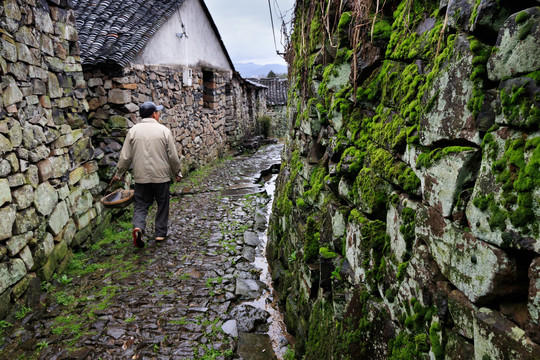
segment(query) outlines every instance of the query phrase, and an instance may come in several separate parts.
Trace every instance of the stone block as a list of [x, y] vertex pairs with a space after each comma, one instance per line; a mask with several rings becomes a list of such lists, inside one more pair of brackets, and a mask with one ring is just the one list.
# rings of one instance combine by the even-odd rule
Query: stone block
[[[514, 77], [518, 75], [532, 72], [540, 68], [540, 8], [534, 7], [512, 15], [508, 18], [499, 32], [496, 44], [497, 51], [493, 53], [487, 64], [488, 74], [490, 80], [495, 81], [510, 77]], [[523, 20], [516, 22], [518, 16]], [[520, 14], [526, 12], [526, 17]]]
[[53, 99], [62, 97], [63, 93], [63, 89], [60, 87], [59, 82], [57, 77], [54, 73], [50, 72], [48, 72], [48, 94], [51, 99]]
[[46, 181], [39, 184], [36, 189], [34, 199], [33, 199], [36, 210], [42, 215], [47, 216], [53, 211], [58, 203], [58, 195], [56, 189], [48, 182]]
[[460, 290], [453, 290], [448, 297], [448, 306], [452, 319], [459, 334], [464, 337], [472, 340], [474, 337], [474, 325], [476, 314], [478, 309]]
[[4, 105], [5, 107], [21, 102], [23, 99], [23, 95], [21, 91], [14, 80], [10, 77], [7, 77], [8, 81], [8, 84], [6, 88], [4, 88], [2, 96]]
[[505, 318], [500, 314], [487, 308], [480, 308], [477, 313], [477, 319], [474, 325], [474, 353], [475, 359], [483, 359], [487, 358], [496, 359], [510, 359], [521, 360], [538, 359], [540, 355], [540, 346], [527, 337], [525, 332], [513, 323]]
[[25, 246], [19, 253], [20, 258], [22, 259], [25, 264], [27, 271], [29, 271], [33, 268], [34, 264], [34, 262], [32, 254], [30, 249], [29, 246]]
[[77, 228], [75, 223], [73, 219], [70, 219], [64, 228], [64, 230], [61, 238], [70, 246], [74, 237], [77, 232]]
[[32, 233], [31, 231], [24, 234], [17, 235], [13, 236], [6, 242], [6, 246], [8, 253], [9, 256], [12, 257], [19, 253], [23, 248], [27, 246], [28, 242], [29, 243], [33, 236], [33, 231]]
[[11, 188], [10, 188], [8, 180], [4, 179], [0, 179], [0, 206], [2, 206], [7, 203], [11, 203], [12, 199]]
[[48, 226], [51, 231], [52, 231], [53, 235], [58, 235], [61, 231], [65, 224], [66, 225], [70, 217], [69, 215], [68, 208], [64, 200], [57, 205], [55, 209], [52, 213], [49, 219]]
[[72, 186], [79, 182], [83, 177], [85, 175], [86, 171], [84, 167], [81, 166], [70, 172], [69, 177], [69, 184]]
[[75, 222], [77, 226], [77, 229], [80, 230], [87, 227], [91, 222], [97, 215], [96, 210], [92, 208], [87, 212], [78, 216]]
[[50, 159], [46, 159], [42, 161], [41, 161], [37, 164], [39, 180], [42, 182], [44, 182], [51, 178], [53, 173], [52, 163]]
[[61, 136], [50, 145], [54, 149], [62, 148], [71, 146], [83, 136], [83, 129], [77, 129], [72, 131], [67, 134]]
[[40, 61], [37, 58], [30, 50], [27, 45], [20, 43], [16, 43], [16, 45], [18, 56], [18, 60], [28, 64], [35, 65], [40, 65]]
[[108, 96], [108, 102], [115, 104], [126, 104], [131, 102], [131, 91], [127, 90], [124, 90], [117, 88], [110, 90]]
[[26, 291], [29, 287], [30, 279], [29, 275], [27, 275], [24, 277], [12, 287], [12, 301], [15, 301], [19, 299]]
[[17, 49], [15, 45], [11, 42], [8, 41], [3, 38], [0, 38], [0, 54], [4, 59], [13, 63], [17, 62], [18, 59], [17, 54]]
[[[447, 154], [440, 159], [429, 165], [421, 171], [421, 186], [424, 200], [438, 211], [445, 217], [449, 217], [452, 213], [454, 207], [463, 188], [463, 184], [472, 179], [477, 173], [480, 162], [481, 152], [471, 148], [464, 148], [461, 151]], [[438, 151], [445, 152], [444, 148]]]
[[[32, 203], [34, 199], [34, 191], [33, 187], [29, 185], [26, 185], [19, 188], [14, 189], [12, 192], [14, 202], [18, 210], [22, 210], [28, 208]], [[1, 185], [2, 180], [0, 180], [0, 189]]]
[[37, 245], [34, 250], [33, 254], [34, 264], [34, 269], [39, 268], [46, 264], [50, 260], [50, 256], [54, 249], [54, 241], [53, 237], [50, 233], [46, 233], [43, 239], [39, 239]]
[[445, 68], [441, 69], [433, 81], [433, 85], [430, 89], [426, 99], [430, 99], [436, 96], [432, 110], [420, 116], [419, 136], [421, 145], [430, 146], [440, 140], [465, 140], [480, 145], [481, 140], [477, 130], [473, 115], [466, 107], [473, 94], [473, 83], [470, 79], [472, 68], [473, 53], [470, 49], [469, 40], [464, 36], [458, 36], [455, 41], [453, 53]]
[[25, 172], [25, 184], [29, 184], [34, 188], [38, 187], [39, 181], [38, 169], [36, 165], [31, 164]]
[[60, 178], [64, 176], [68, 173], [70, 161], [69, 163], [69, 157], [66, 155], [62, 155], [60, 156], [50, 157], [49, 160], [51, 161], [52, 167], [52, 178]]
[[13, 225], [15, 221], [17, 212], [16, 211], [16, 205], [8, 205], [0, 209], [0, 219], [3, 219], [0, 223], [0, 241], [12, 237]]
[[34, 15], [36, 26], [37, 29], [45, 33], [52, 33], [54, 30], [52, 20], [49, 13], [46, 11], [39, 8], [35, 8], [34, 11]]
[[[86, 191], [80, 196], [74, 204], [73, 213], [80, 215], [81, 214], [87, 213], [91, 208], [93, 204], [94, 200], [92, 195], [90, 192]], [[96, 216], [95, 211], [94, 212], [92, 219]]]
[[8, 176], [7, 180], [8, 180], [10, 187], [16, 187], [21, 186], [25, 184], [25, 176], [21, 173], [16, 173], [16, 174]]
[[7, 289], [22, 279], [26, 274], [26, 268], [24, 262], [20, 259], [10, 259], [9, 261], [0, 263], [0, 293], [2, 293]]
[[22, 234], [35, 229], [40, 225], [40, 219], [33, 207], [20, 211], [16, 215], [15, 222], [13, 228], [13, 232], [15, 235]]
[[433, 208], [427, 208], [420, 206], [416, 215], [416, 235], [428, 245], [431, 254], [442, 272], [450, 282], [465, 294], [469, 300], [475, 303], [484, 303], [500, 297], [518, 292], [522, 290], [518, 280], [517, 267], [515, 260], [502, 250], [485, 242], [477, 239], [470, 233], [457, 228]]

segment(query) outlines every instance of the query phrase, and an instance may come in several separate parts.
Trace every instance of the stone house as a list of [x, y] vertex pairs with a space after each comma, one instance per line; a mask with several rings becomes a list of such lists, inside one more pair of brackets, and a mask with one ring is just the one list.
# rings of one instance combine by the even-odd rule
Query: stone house
[[139, 103], [150, 100], [165, 106], [163, 118], [175, 135], [179, 152], [185, 157], [185, 168], [195, 168], [204, 163], [214, 160], [231, 148], [240, 145], [243, 140], [256, 134], [256, 118], [266, 111], [265, 99], [263, 89], [242, 79], [236, 71], [206, 5], [203, 0], [147, 1], [140, 0], [108, 1], [76, 0], [74, 4], [77, 20], [82, 64], [88, 87], [89, 121], [95, 129], [95, 135], [105, 151], [100, 162], [104, 176], [110, 176], [116, 162], [118, 148], [126, 129], [137, 120]]
[[[236, 73], [204, 3], [197, 0], [175, 1], [130, 1], [4, 0], [0, 8], [0, 219], [0, 319], [5, 318], [15, 306], [35, 306], [42, 281], [48, 281], [69, 261], [71, 249], [93, 243], [113, 216], [99, 202], [104, 186], [104, 176], [109, 174], [126, 131], [137, 119], [138, 103], [149, 99], [165, 105], [164, 118], [175, 134], [179, 151], [184, 155], [186, 169], [212, 160], [256, 132], [255, 118], [265, 111], [265, 99], [262, 89], [251, 86]], [[174, 40], [179, 41], [186, 53], [173, 53], [173, 57], [157, 59], [145, 55], [145, 50], [167, 37], [165, 31], [175, 27]], [[207, 49], [195, 47], [204, 39]], [[144, 19], [160, 19], [153, 23], [140, 21]], [[120, 3], [127, 6], [119, 10]]]
[[251, 79], [266, 87], [266, 95], [267, 115], [271, 117], [270, 135], [276, 137], [283, 137], [286, 135], [289, 125], [287, 115], [287, 97], [289, 88], [287, 79], [282, 79], [277, 77], [275, 78], [265, 78]]

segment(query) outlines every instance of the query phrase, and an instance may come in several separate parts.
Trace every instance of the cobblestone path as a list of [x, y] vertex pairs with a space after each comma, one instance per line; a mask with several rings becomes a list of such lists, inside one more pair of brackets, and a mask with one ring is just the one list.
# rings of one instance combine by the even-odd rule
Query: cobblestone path
[[[259, 271], [252, 263], [255, 255], [260, 249], [257, 232], [264, 228], [266, 207], [270, 199], [263, 193], [245, 195], [241, 193], [261, 191], [252, 185], [259, 172], [279, 162], [280, 145], [271, 145], [253, 155], [243, 155], [190, 175], [178, 185], [172, 199], [169, 238], [157, 244], [149, 233], [147, 247], [139, 250], [132, 246], [130, 218], [120, 219], [114, 229], [105, 233], [102, 240], [83, 252], [75, 254], [62, 274], [57, 275], [51, 284], [45, 284], [35, 306], [21, 306], [15, 318], [0, 324], [3, 340], [0, 355], [1, 359], [239, 359], [242, 333], [264, 333], [268, 327], [266, 311], [243, 303], [258, 297], [266, 290], [263, 282], [259, 281]], [[270, 342], [266, 341], [258, 351], [263, 355], [244, 355], [245, 359], [275, 359]]]

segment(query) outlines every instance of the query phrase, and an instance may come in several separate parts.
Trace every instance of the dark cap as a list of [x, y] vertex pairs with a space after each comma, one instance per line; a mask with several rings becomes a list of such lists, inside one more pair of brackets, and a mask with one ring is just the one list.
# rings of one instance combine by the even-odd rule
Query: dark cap
[[157, 105], [151, 101], [147, 101], [140, 105], [139, 110], [140, 115], [142, 118], [146, 118], [151, 116], [155, 111], [161, 111], [164, 107], [161, 105]]

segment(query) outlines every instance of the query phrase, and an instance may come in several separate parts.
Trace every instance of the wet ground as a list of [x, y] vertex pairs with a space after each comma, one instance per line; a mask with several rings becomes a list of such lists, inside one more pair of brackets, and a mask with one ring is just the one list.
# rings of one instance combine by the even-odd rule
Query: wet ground
[[[236, 157], [192, 174], [176, 186], [172, 197], [169, 238], [157, 244], [148, 233], [146, 248], [136, 249], [132, 244], [130, 218], [126, 216], [112, 229], [105, 233], [102, 240], [84, 252], [76, 253], [62, 274], [56, 275], [52, 283], [42, 285], [43, 290], [38, 305], [31, 307], [21, 306], [14, 319], [0, 323], [1, 338], [0, 359], [7, 359], [282, 359], [291, 339], [284, 331], [280, 315], [274, 306], [276, 295], [272, 293], [264, 252], [268, 214], [272, 193], [272, 182], [279, 167], [281, 145], [270, 145], [254, 154]], [[153, 229], [150, 221], [147, 229]]]

